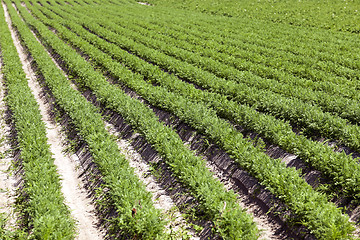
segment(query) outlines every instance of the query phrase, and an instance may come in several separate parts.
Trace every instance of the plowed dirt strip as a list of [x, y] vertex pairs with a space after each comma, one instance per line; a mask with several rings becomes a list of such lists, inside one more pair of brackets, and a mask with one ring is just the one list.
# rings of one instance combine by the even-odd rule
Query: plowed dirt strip
[[16, 181], [15, 175], [12, 170], [12, 163], [13, 159], [11, 153], [11, 147], [9, 143], [10, 131], [10, 127], [6, 123], [6, 116], [5, 114], [7, 109], [6, 105], [4, 101], [5, 93], [3, 75], [1, 72], [2, 67], [2, 63], [0, 58], [0, 213], [4, 213], [7, 220], [6, 228], [10, 230], [15, 226], [16, 217], [14, 211], [13, 205], [15, 201], [15, 197]]
[[275, 240], [286, 239], [276, 232], [281, 232], [282, 226], [274, 221], [269, 216], [261, 214], [261, 207], [251, 202], [251, 196], [246, 195], [240, 192], [241, 191], [236, 191], [237, 187], [235, 182], [217, 166], [213, 162], [207, 161], [207, 167], [214, 173], [214, 177], [220, 180], [224, 184], [226, 189], [230, 191], [230, 190], [234, 190], [238, 195], [238, 203], [242, 208], [246, 210], [247, 213], [253, 215], [253, 220], [257, 225], [257, 226], [260, 231], [260, 236], [259, 240], [269, 240], [267, 239]]
[[90, 200], [87, 196], [86, 192], [82, 186], [81, 181], [77, 178], [78, 174], [75, 169], [77, 168], [75, 162], [70, 157], [63, 154], [65, 148], [62, 145], [63, 139], [61, 135], [61, 127], [53, 123], [49, 111], [50, 107], [42, 97], [42, 90], [36, 79], [36, 75], [31, 67], [31, 63], [27, 58], [25, 51], [21, 45], [20, 41], [11, 25], [11, 21], [5, 5], [3, 4], [6, 20], [9, 26], [13, 40], [17, 50], [28, 80], [29, 85], [37, 101], [44, 122], [46, 126], [47, 136], [51, 152], [53, 153], [54, 163], [58, 167], [58, 172], [62, 179], [62, 191], [66, 200], [66, 203], [72, 211], [72, 215], [76, 220], [78, 224], [78, 235], [77, 239], [82, 240], [92, 239], [90, 240], [103, 239], [103, 235], [96, 227], [97, 220], [94, 213], [94, 208]]
[[[121, 135], [119, 133], [115, 128], [115, 126], [108, 122], [106, 122], [106, 127], [110, 133], [118, 139], [116, 141], [121, 152], [126, 158], [129, 162], [130, 166], [134, 168], [134, 172], [139, 179], [145, 184], [147, 191], [151, 192], [153, 196], [152, 199], [154, 203], [155, 208], [160, 209], [167, 217], [169, 222], [167, 226], [167, 230], [169, 234], [175, 235], [176, 240], [178, 237], [186, 236], [190, 238], [188, 239], [197, 240], [201, 238], [196, 237], [194, 231], [191, 231], [189, 226], [181, 215], [181, 213], [177, 210], [175, 205], [171, 198], [167, 195], [165, 190], [158, 184], [155, 178], [151, 174], [150, 168], [148, 164], [143, 160], [141, 156], [130, 144], [127, 140], [121, 139]], [[171, 232], [168, 230], [171, 229]]]

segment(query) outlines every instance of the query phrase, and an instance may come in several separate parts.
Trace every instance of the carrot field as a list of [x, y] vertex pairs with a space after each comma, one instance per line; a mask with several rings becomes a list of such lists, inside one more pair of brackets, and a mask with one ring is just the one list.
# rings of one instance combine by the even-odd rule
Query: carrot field
[[360, 91], [360, 77], [359, 2], [348, 0], [298, 0], [238, 1], [202, 0], [187, 1], [157, 0], [139, 2], [131, 0], [1, 0], [0, 29], [0, 239], [283, 239], [358, 239], [360, 235]]

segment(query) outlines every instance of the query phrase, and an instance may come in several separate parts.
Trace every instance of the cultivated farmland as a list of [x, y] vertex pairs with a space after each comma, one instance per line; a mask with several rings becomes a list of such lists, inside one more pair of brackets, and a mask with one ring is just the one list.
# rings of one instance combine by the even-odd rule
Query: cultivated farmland
[[[328, 0], [323, 3], [287, 0], [281, 4], [276, 2], [226, 1], [190, 1], [152, 0], [146, 3], [127, 0], [2, 0], [0, 15], [1, 120], [0, 213], [0, 239], [332, 239], [355, 239], [359, 237], [360, 205], [360, 111], [359, 36], [357, 6], [355, 2]], [[329, 17], [330, 9], [345, 5], [349, 11], [335, 10], [336, 19]]]

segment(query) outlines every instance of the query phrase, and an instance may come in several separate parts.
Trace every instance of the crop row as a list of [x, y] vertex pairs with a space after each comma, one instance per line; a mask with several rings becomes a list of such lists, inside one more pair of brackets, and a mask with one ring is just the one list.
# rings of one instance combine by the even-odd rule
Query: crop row
[[[293, 168], [288, 168], [278, 160], [273, 160], [259, 150], [255, 148], [238, 132], [227, 122], [218, 118], [215, 113], [202, 104], [191, 102], [176, 94], [169, 92], [164, 89], [145, 82], [140, 75], [134, 74], [125, 68], [119, 63], [113, 62], [111, 57], [103, 53], [89, 44], [87, 44], [65, 28], [58, 25], [59, 20], [51, 21], [45, 19], [37, 14], [41, 19], [57, 30], [58, 34], [70, 42], [113, 75], [154, 105], [163, 108], [179, 117], [179, 118], [206, 135], [223, 148], [234, 158], [236, 162], [255, 176], [266, 186], [280, 198], [284, 200], [296, 214], [298, 214], [304, 225], [310, 228], [314, 234], [320, 237], [331, 238], [336, 236], [334, 235], [338, 230], [328, 228], [325, 230], [324, 223], [319, 223], [320, 219], [314, 220], [314, 213], [319, 214], [326, 209], [330, 212], [334, 213], [333, 217], [335, 217], [336, 207], [327, 201], [324, 196], [314, 191], [298, 174]], [[317, 202], [316, 206], [322, 206], [320, 210], [312, 204], [309, 204], [308, 199]], [[71, 23], [74, 19], [66, 19], [69, 25], [74, 26]], [[348, 225], [345, 220], [342, 224]], [[313, 207], [313, 211], [307, 211]], [[334, 221], [329, 219], [325, 221]], [[55, 9], [53, 5], [51, 9]]]
[[[202, 160], [194, 155], [183, 143], [179, 137], [171, 128], [167, 127], [160, 123], [154, 112], [139, 101], [128, 96], [119, 88], [108, 83], [105, 78], [98, 72], [94, 71], [92, 66], [72, 49], [58, 38], [42, 24], [38, 21], [34, 19], [23, 9], [21, 12], [26, 22], [36, 29], [44, 42], [56, 52], [69, 70], [71, 74], [75, 75], [78, 83], [89, 88], [106, 107], [115, 111], [125, 118], [132, 126], [144, 135], [146, 139], [159, 153], [165, 160], [172, 171], [183, 184], [198, 201], [201, 212], [205, 214], [206, 218], [213, 221], [217, 226], [216, 230], [225, 238], [244, 238], [253, 239], [257, 237], [257, 231], [255, 225], [247, 214], [241, 210], [236, 201], [236, 195], [232, 192], [226, 192], [223, 185], [219, 181], [214, 179]], [[113, 64], [111, 60], [108, 64]]]
[[22, 223], [24, 225], [23, 234], [29, 231], [31, 237], [36, 238], [60, 239], [62, 237], [70, 239], [75, 233], [74, 228], [75, 224], [70, 214], [69, 210], [64, 203], [64, 198], [61, 191], [60, 179], [55, 166], [47, 141], [45, 125], [41, 118], [39, 107], [28, 85], [28, 82], [12, 39], [11, 34], [5, 19], [3, 6], [0, 9], [0, 42], [1, 56], [3, 63], [3, 72], [7, 92], [6, 101], [11, 113], [12, 120], [16, 133], [16, 139], [20, 153], [21, 162], [19, 166], [24, 170], [22, 177], [24, 183], [22, 191], [19, 195], [17, 201], [17, 210], [23, 218]]
[[[125, 236], [130, 235], [135, 235], [140, 236], [145, 239], [152, 239], [162, 232], [165, 223], [161, 219], [159, 210], [155, 209], [152, 202], [151, 194], [146, 191], [143, 185], [134, 174], [133, 170], [129, 165], [125, 157], [121, 155], [115, 142], [110, 136], [106, 130], [100, 114], [97, 112], [96, 108], [86, 101], [84, 97], [70, 86], [70, 83], [52, 61], [42, 46], [34, 37], [27, 26], [19, 17], [13, 8], [8, 8], [14, 24], [19, 32], [21, 38], [35, 62], [47, 85], [55, 98], [58, 105], [69, 115], [81, 136], [87, 144], [90, 152], [101, 173], [104, 184], [102, 191], [106, 191], [106, 198], [113, 206], [117, 210], [117, 215], [106, 221], [112, 222], [109, 231], [120, 232]], [[135, 216], [132, 212], [132, 208], [139, 208], [138, 203], [141, 202], [142, 208], [137, 211]], [[105, 210], [110, 203], [98, 202]], [[66, 235], [60, 235], [61, 239], [67, 238]]]

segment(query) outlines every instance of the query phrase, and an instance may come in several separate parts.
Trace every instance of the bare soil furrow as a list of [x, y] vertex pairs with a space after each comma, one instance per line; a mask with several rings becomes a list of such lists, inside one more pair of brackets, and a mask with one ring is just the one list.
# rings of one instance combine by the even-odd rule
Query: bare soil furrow
[[64, 139], [61, 134], [61, 126], [55, 124], [52, 119], [50, 112], [51, 109], [45, 98], [45, 95], [42, 91], [42, 89], [37, 81], [36, 73], [34, 71], [31, 66], [31, 61], [26, 53], [26, 49], [22, 47], [21, 42], [15, 31], [12, 27], [10, 18], [6, 10], [6, 18], [10, 28], [12, 37], [27, 77], [29, 86], [39, 106], [39, 109], [46, 127], [47, 137], [51, 152], [53, 153], [54, 163], [57, 166], [58, 172], [61, 177], [62, 192], [70, 209], [71, 209], [72, 215], [77, 222], [78, 228], [77, 227], [78, 234], [77, 239], [81, 240], [94, 239], [103, 239], [104, 237], [102, 233], [97, 229], [96, 225], [98, 221], [94, 213], [94, 207], [91, 202], [78, 177], [79, 173], [76, 171], [77, 167], [75, 162], [70, 157], [65, 154], [65, 146], [63, 145]]
[[16, 220], [16, 214], [14, 210], [15, 197], [17, 185], [17, 179], [13, 170], [13, 155], [11, 150], [10, 137], [10, 126], [6, 123], [7, 115], [6, 117], [7, 107], [4, 100], [6, 95], [6, 91], [4, 83], [3, 75], [1, 72], [2, 66], [2, 62], [0, 58], [0, 213], [5, 215], [7, 221], [6, 223], [6, 227], [9, 231], [15, 228]]
[[106, 126], [108, 130], [112, 135], [116, 137], [118, 146], [121, 153], [126, 157], [138, 178], [145, 184], [147, 191], [151, 192], [153, 197], [152, 197], [155, 207], [162, 210], [163, 213], [166, 217], [169, 222], [166, 227], [169, 234], [179, 237], [185, 235], [194, 240], [200, 239], [190, 227], [180, 213], [172, 199], [160, 185], [157, 180], [152, 174], [150, 166], [145, 161], [142, 157], [131, 145], [128, 140], [123, 139], [120, 132], [116, 128], [112, 123], [106, 121]]

